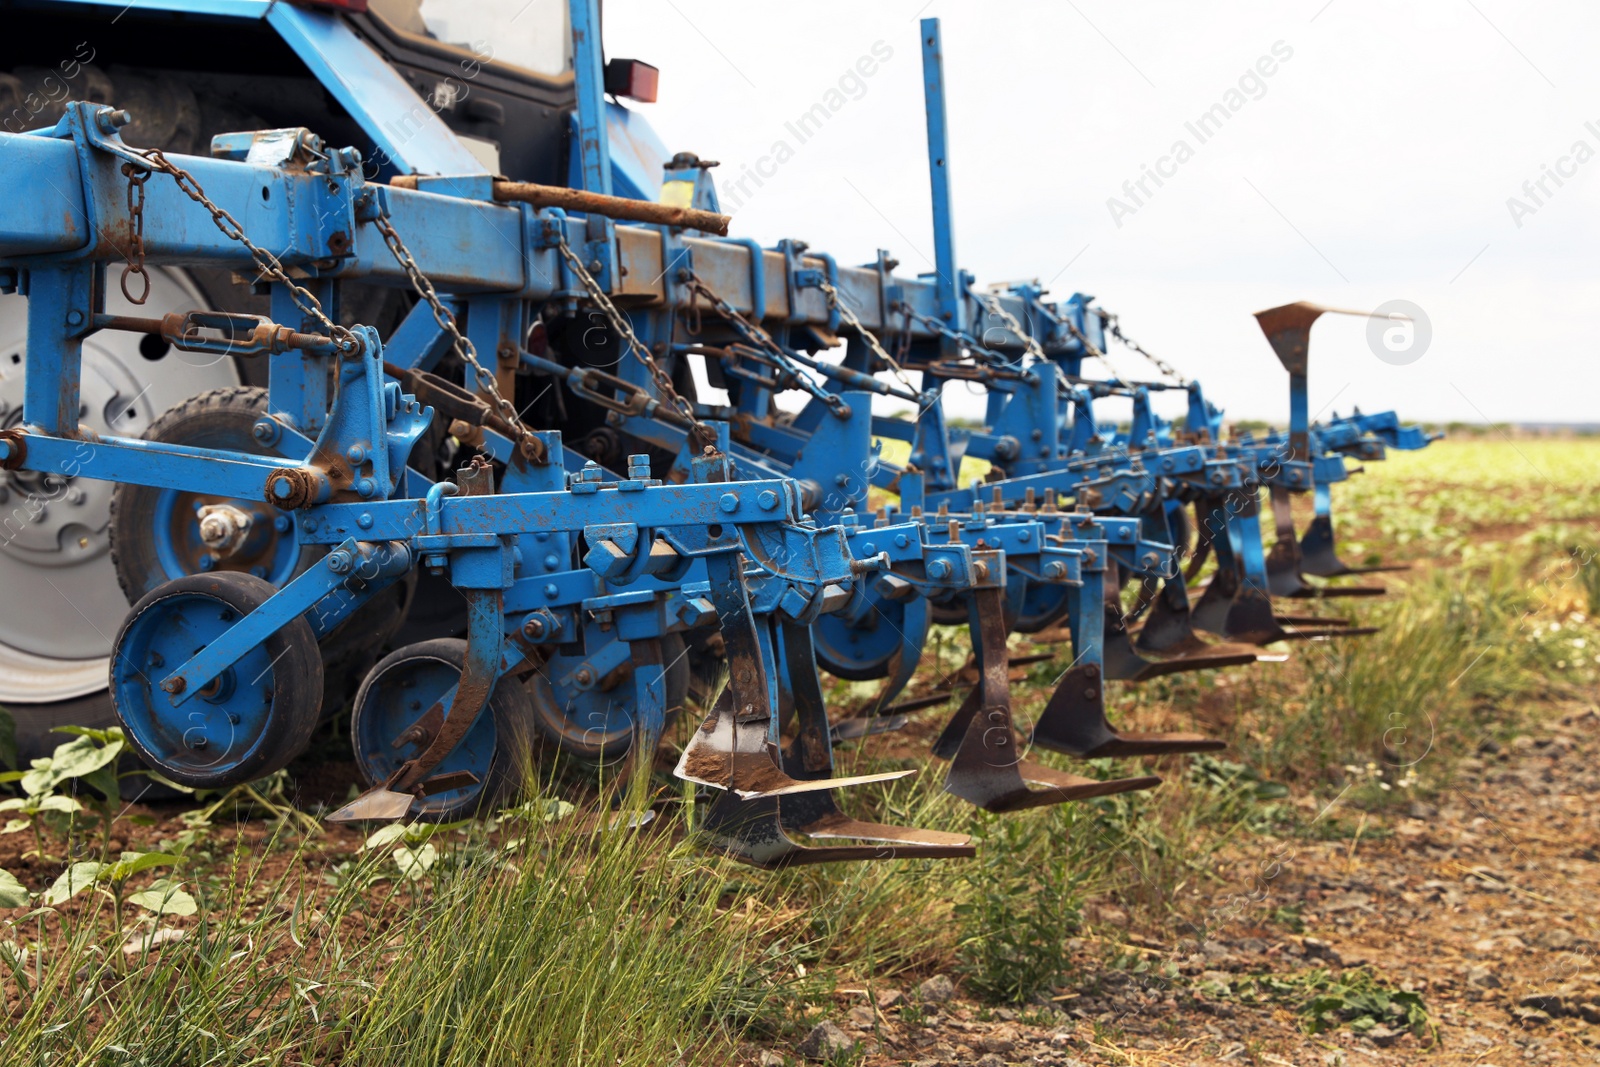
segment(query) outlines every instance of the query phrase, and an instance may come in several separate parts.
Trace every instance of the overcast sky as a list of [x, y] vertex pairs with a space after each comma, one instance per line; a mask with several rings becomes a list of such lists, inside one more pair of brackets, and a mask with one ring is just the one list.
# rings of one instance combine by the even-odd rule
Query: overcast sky
[[[720, 160], [719, 182], [732, 181], [785, 140], [794, 151], [735, 211], [735, 235], [803, 238], [849, 262], [864, 262], [885, 246], [911, 271], [931, 269], [932, 244], [917, 19], [940, 16], [946, 53], [958, 260], [983, 282], [1038, 277], [1060, 298], [1084, 290], [1121, 315], [1127, 334], [1201, 381], [1233, 417], [1283, 417], [1287, 382], [1249, 313], [1298, 299], [1366, 311], [1397, 299], [1420, 306], [1432, 327], [1429, 347], [1406, 366], [1377, 358], [1363, 318], [1325, 317], [1312, 332], [1312, 408], [1393, 408], [1413, 419], [1600, 421], [1595, 325], [1600, 267], [1595, 241], [1600, 142], [1600, 66], [1593, 57], [1600, 6], [1572, 2], [1523, 5], [1504, 0], [1427, 0], [1401, 5], [1360, 0], [1243, 0], [1226, 4], [1060, 0], [1050, 3], [883, 0], [774, 5], [702, 0], [605, 0], [607, 54], [642, 58], [662, 67], [659, 103], [642, 107], [669, 147]], [[787, 126], [819, 102], [837, 106], [829, 121], [802, 145]], [[865, 79], [852, 72], [875, 48], [891, 53]], [[1137, 356], [1121, 353], [1123, 374], [1142, 373]], [[1199, 126], [1216, 104], [1227, 114]]]

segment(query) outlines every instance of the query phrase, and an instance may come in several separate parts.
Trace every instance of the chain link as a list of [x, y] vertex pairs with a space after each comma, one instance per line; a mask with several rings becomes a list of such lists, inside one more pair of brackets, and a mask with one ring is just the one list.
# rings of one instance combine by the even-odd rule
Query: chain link
[[[134, 305], [144, 305], [149, 295], [152, 282], [145, 267], [145, 248], [143, 234], [144, 221], [145, 185], [152, 173], [149, 169], [139, 167], [131, 162], [123, 162], [121, 172], [128, 178], [127, 199], [130, 227], [130, 234], [127, 261], [122, 270], [119, 281], [123, 295]], [[137, 277], [143, 285], [137, 298], [129, 289], [129, 277]]]
[[921, 395], [922, 391], [912, 384], [899, 361], [890, 355], [876, 336], [862, 322], [855, 312], [845, 303], [834, 285], [824, 279], [818, 284], [830, 308], [837, 311], [842, 321], [853, 327], [862, 340], [879, 360], [883, 362], [906, 388], [914, 394]]
[[[121, 169], [130, 181], [130, 212], [137, 203], [141, 214], [135, 225], [136, 242], [139, 258], [129, 267], [128, 274], [143, 274], [143, 254], [142, 222], [143, 184], [153, 171], [169, 175], [184, 194], [207, 210], [215, 225], [227, 238], [240, 244], [250, 253], [261, 275], [286, 287], [293, 303], [303, 314], [321, 325], [338, 349], [344, 352], [356, 351], [360, 344], [350, 330], [333, 322], [323, 310], [315, 295], [292, 280], [274, 254], [251, 241], [235, 218], [209, 198], [192, 175], [166, 158], [159, 149], [133, 151], [145, 164], [143, 168], [129, 162]], [[132, 189], [133, 185], [141, 187], [136, 197]]]
[[519, 447], [528, 458], [542, 457], [545, 452], [543, 445], [521, 419], [513, 404], [501, 393], [495, 375], [480, 363], [474, 344], [461, 333], [452, 313], [439, 297], [432, 283], [425, 275], [387, 217], [381, 215], [374, 221], [378, 231], [420, 298], [428, 304], [436, 322], [450, 337], [453, 350], [466, 368], [471, 370], [479, 391], [487, 395], [501, 417], [518, 439]]
[[639, 341], [628, 320], [615, 305], [567, 242], [565, 234], [559, 231], [557, 249], [580, 284], [634, 357], [644, 366], [661, 396], [677, 411], [692, 429], [700, 445], [710, 445], [715, 439], [715, 434], [695, 413], [693, 405], [677, 391], [670, 377], [643, 343]]
[[1191, 383], [1175, 367], [1146, 350], [1124, 334], [1121, 330], [1119, 317], [1112, 315], [1109, 319], [1110, 331], [1113, 337], [1157, 367], [1160, 372], [1180, 385], [1187, 387]]
[[1000, 319], [1008, 331], [1023, 340], [1027, 352], [1039, 360], [1047, 359], [1046, 354], [1035, 338], [1023, 326], [1018, 319], [1003, 307], [995, 293], [979, 294], [979, 299], [990, 314]]
[[820, 387], [790, 358], [789, 353], [756, 322], [745, 317], [727, 301], [712, 290], [691, 269], [687, 283], [692, 292], [706, 299], [728, 322], [736, 331], [756, 348], [766, 353], [808, 393], [825, 404], [838, 415], [848, 413], [848, 407], [841, 397]]

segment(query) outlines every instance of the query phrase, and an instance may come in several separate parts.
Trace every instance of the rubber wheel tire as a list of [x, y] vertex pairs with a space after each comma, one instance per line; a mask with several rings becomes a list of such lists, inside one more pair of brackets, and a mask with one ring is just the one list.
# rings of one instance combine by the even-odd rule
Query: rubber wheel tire
[[[534, 734], [534, 712], [531, 698], [512, 676], [499, 678], [491, 692], [486, 710], [493, 718], [494, 744], [487, 771], [477, 790], [454, 790], [421, 799], [412, 806], [411, 817], [428, 822], [450, 822], [496, 810], [520, 791], [529, 777]], [[384, 657], [367, 675], [355, 697], [351, 719], [351, 745], [363, 785], [369, 789], [382, 783], [406, 760], [421, 754], [421, 747], [412, 746], [414, 751], [389, 747], [393, 737], [382, 738], [376, 754], [367, 751], [362, 736], [365, 726], [382, 729], [365, 721], [377, 712], [375, 702], [388, 695], [385, 676], [412, 662], [429, 659], [445, 664], [459, 674], [466, 660], [467, 641], [455, 638], [439, 638], [401, 647]], [[441, 768], [448, 767], [448, 753]]]
[[[405, 621], [415, 586], [414, 570], [387, 586], [320, 641], [325, 672], [323, 719], [340, 712], [383, 647]], [[146, 440], [235, 451], [256, 455], [278, 455], [255, 440], [251, 431], [255, 422], [269, 413], [268, 392], [264, 388], [244, 386], [211, 390], [182, 401], [153, 422], [142, 437]], [[170, 573], [156, 549], [154, 523], [163, 491], [157, 488], [122, 482], [113, 491], [110, 509], [110, 554], [121, 587], [131, 603], [178, 575]], [[284, 581], [314, 565], [330, 548], [324, 544], [303, 546]]]
[[[539, 733], [565, 754], [584, 762], [602, 765], [610, 764], [626, 757], [631, 747], [631, 734], [617, 734], [599, 741], [586, 743], [575, 740], [572, 734], [563, 731], [563, 714], [546, 671], [541, 669], [530, 676], [526, 684], [533, 713], [533, 721]], [[660, 638], [664, 676], [664, 732], [677, 721], [687, 704], [694, 679], [693, 669], [684, 639], [679, 633], [668, 633]], [[632, 687], [631, 678], [621, 684]]]
[[[272, 673], [272, 701], [266, 727], [247, 755], [220, 772], [203, 773], [166, 763], [131, 726], [121, 706], [116, 707], [128, 744], [145, 763], [178, 784], [193, 788], [220, 789], [256, 780], [282, 769], [307, 748], [317, 724], [322, 699], [323, 669], [314, 634], [303, 614], [289, 622], [262, 642]], [[241, 617], [257, 609], [278, 592], [275, 586], [261, 578], [233, 571], [215, 574], [184, 576], [166, 583], [141, 598], [120, 627], [113, 645], [110, 691], [114, 705], [123, 686], [131, 683], [122, 667], [139, 675], [147, 686], [155, 684], [135, 665], [141, 659], [128, 653], [126, 642], [143, 615], [164, 600], [195, 593], [224, 603]]]

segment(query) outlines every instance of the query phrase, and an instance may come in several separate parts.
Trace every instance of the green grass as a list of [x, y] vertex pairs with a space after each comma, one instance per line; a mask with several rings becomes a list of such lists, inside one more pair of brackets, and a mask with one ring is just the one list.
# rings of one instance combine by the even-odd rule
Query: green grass
[[[1274, 841], [1349, 831], [1305, 812], [1342, 792], [1359, 808], [1425, 795], [1485, 736], [1506, 737], [1546, 707], [1584, 698], [1600, 680], [1597, 441], [1500, 441], [1486, 437], [1393, 456], [1335, 493], [1347, 560], [1382, 554], [1418, 562], [1410, 573], [1382, 576], [1391, 596], [1323, 607], [1383, 628], [1369, 638], [1290, 647], [1292, 661], [1112, 688], [1112, 719], [1130, 728], [1203, 729], [1230, 740], [1225, 757], [1160, 760], [1161, 789], [997, 818], [969, 809], [942, 792], [936, 762], [911, 779], [848, 791], [851, 815], [975, 834], [980, 858], [963, 862], [903, 861], [761, 872], [694, 851], [673, 834], [676, 804], [666, 803], [654, 831], [590, 834], [577, 817], [466, 825], [344, 856], [282, 819], [264, 842], [198, 821], [160, 846], [184, 862], [134, 877], [129, 894], [159, 876], [179, 881], [200, 905], [194, 918], [139, 918], [115, 931], [112, 902], [94, 890], [56, 908], [0, 910], [0, 1061], [8, 1064], [232, 1064], [729, 1063], [741, 1038], [800, 1036], [840, 987], [908, 988], [934, 972], [955, 973], [968, 991], [998, 1002], [1025, 1002], [1042, 992], [1094, 979], [1071, 971], [1061, 946], [1066, 937], [1113, 936], [1123, 920], [1160, 933], [1182, 920], [1202, 930], [1242, 911], [1290, 928], [1299, 921], [1259, 891], [1277, 875], [1265, 862], [1244, 886], [1220, 859], [1233, 844], [1258, 835], [1263, 856]], [[1401, 1019], [1391, 990], [1326, 986], [1300, 1000], [1312, 1020]], [[101, 856], [105, 829], [91, 816], [45, 814], [41, 832], [52, 855]], [[841, 746], [842, 774], [904, 765], [871, 741]], [[1041, 665], [1014, 691], [1020, 719], [1036, 713], [1061, 665]], [[1139, 762], [1078, 764], [1035, 752], [1032, 758], [1102, 777], [1135, 772]], [[184, 930], [184, 938], [129, 955], [122, 946], [155, 928]], [[959, 666], [966, 651], [957, 641], [938, 657], [945, 670]], [[1101, 919], [1114, 904], [1128, 919]]]

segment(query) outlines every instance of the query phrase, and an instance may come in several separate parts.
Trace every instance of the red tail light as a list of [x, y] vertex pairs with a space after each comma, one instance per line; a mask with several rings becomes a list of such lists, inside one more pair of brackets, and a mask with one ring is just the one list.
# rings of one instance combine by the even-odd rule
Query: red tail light
[[618, 97], [630, 98], [642, 102], [655, 102], [657, 98], [659, 72], [658, 68], [638, 60], [626, 59], [612, 59], [606, 63], [604, 71], [604, 87], [606, 92]]

